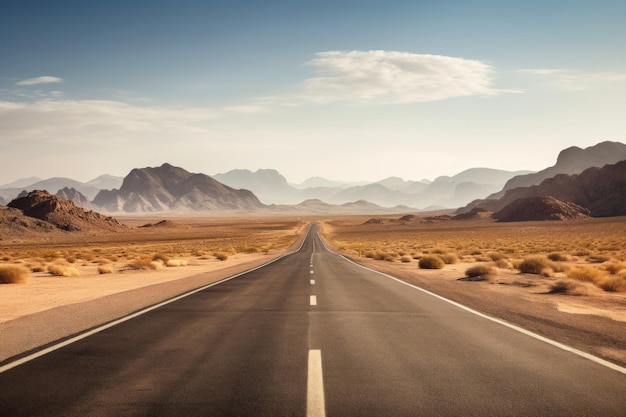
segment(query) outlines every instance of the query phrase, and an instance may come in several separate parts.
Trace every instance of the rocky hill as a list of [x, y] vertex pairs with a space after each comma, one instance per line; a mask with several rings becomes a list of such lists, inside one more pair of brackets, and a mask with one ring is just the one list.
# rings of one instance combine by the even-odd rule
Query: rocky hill
[[61, 232], [54, 226], [48, 222], [25, 216], [22, 211], [18, 209], [0, 205], [0, 241], [16, 239], [40, 237], [44, 234], [54, 234], [55, 231]]
[[617, 216], [626, 215], [626, 159], [613, 165], [606, 165], [602, 168], [592, 167], [576, 175], [569, 175], [561, 174], [545, 180], [541, 184], [528, 187], [520, 187], [507, 191], [502, 198], [474, 201], [458, 212], [467, 212], [476, 207], [495, 212], [502, 210], [508, 205], [521, 198], [544, 196], [550, 196], [562, 201], [576, 204], [590, 211], [591, 216], [598, 217]]
[[134, 169], [125, 177], [120, 189], [101, 190], [91, 203], [109, 212], [153, 212], [175, 210], [190, 211], [253, 210], [265, 207], [252, 192], [247, 190], [236, 190], [219, 182], [204, 174], [195, 174], [166, 163], [159, 167], [154, 167]]
[[574, 203], [564, 202], [550, 196], [537, 196], [517, 199], [498, 212], [491, 216], [501, 222], [530, 221], [559, 220], [576, 219], [590, 216], [590, 211]]
[[19, 210], [25, 216], [43, 221], [59, 229], [67, 231], [83, 231], [102, 230], [113, 231], [126, 228], [113, 218], [88, 210], [78, 207], [72, 202], [63, 198], [41, 190], [36, 190], [28, 193], [24, 196], [19, 197], [9, 203], [8, 207]]
[[571, 175], [578, 174], [591, 167], [602, 167], [608, 164], [613, 164], [626, 159], [626, 144], [615, 142], [605, 141], [584, 149], [577, 147], [571, 147], [564, 150], [559, 153], [556, 164], [539, 172], [515, 177], [510, 179], [505, 185], [501, 191], [487, 198], [499, 198], [503, 196], [506, 191], [516, 188], [523, 187], [528, 187], [539, 184], [546, 179], [551, 178], [559, 174], [564, 174]]

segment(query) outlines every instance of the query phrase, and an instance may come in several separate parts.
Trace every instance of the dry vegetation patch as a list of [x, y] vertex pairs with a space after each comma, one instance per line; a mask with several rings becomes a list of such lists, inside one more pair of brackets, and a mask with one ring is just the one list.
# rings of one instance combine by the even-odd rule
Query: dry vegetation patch
[[[34, 274], [47, 273], [54, 276], [65, 277], [83, 275], [102, 275], [128, 271], [155, 271], [171, 267], [184, 267], [199, 262], [226, 260], [237, 253], [254, 254], [266, 254], [289, 247], [303, 232], [306, 222], [290, 217], [229, 218], [185, 217], [167, 221], [137, 216], [133, 216], [120, 220], [131, 227], [122, 232], [114, 234], [71, 234], [60, 238], [55, 235], [54, 241], [48, 241], [46, 236], [42, 235], [40, 240], [32, 239], [21, 241], [3, 241], [0, 247], [0, 259], [10, 265], [19, 265]], [[164, 227], [142, 227], [147, 221]]]
[[503, 224], [488, 220], [462, 221], [439, 220], [435, 217], [415, 217], [409, 222], [398, 222], [394, 215], [372, 222], [363, 216], [353, 216], [324, 221], [321, 225], [321, 232], [337, 249], [346, 254], [356, 256], [360, 253], [372, 259], [408, 262], [405, 255], [419, 260], [436, 256], [449, 266], [458, 262], [469, 263], [490, 263], [496, 271], [516, 269], [523, 273], [536, 274], [547, 278], [562, 279], [569, 277], [568, 270], [577, 267], [597, 266], [599, 271], [597, 279], [586, 279], [606, 291], [626, 291], [623, 284], [626, 272], [626, 218], [593, 218], [564, 222], [531, 222]]

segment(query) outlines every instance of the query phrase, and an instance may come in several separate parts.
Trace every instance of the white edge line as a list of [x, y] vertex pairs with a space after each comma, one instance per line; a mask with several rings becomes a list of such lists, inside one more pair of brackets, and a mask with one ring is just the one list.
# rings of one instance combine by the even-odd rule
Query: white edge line
[[[47, 354], [110, 328], [161, 307], [209, 288], [257, 270], [275, 262], [283, 258], [299, 252], [302, 248], [307, 239], [306, 235], [297, 250], [282, 255], [263, 264], [237, 274], [187, 292], [135, 312], [105, 324], [83, 333], [77, 335], [58, 343], [8, 363], [0, 367], [0, 373], [4, 372]], [[306, 234], [308, 235], [310, 227]]]
[[511, 329], [528, 336], [584, 358], [626, 375], [626, 368], [613, 363], [588, 353], [548, 338], [508, 322], [504, 320], [487, 315], [464, 305], [446, 298], [437, 294], [415, 285], [411, 284], [391, 275], [375, 270], [360, 264], [329, 248], [321, 237], [318, 232], [317, 234], [324, 247], [330, 252], [335, 254], [343, 258], [349, 262], [357, 266], [396, 281], [451, 304], [461, 309]]

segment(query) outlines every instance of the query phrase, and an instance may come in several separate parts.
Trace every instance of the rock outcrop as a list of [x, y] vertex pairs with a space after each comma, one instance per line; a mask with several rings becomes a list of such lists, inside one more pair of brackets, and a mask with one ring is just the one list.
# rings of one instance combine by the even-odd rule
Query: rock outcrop
[[36, 190], [28, 193], [15, 199], [8, 204], [8, 207], [20, 210], [26, 216], [44, 221], [60, 229], [67, 231], [80, 231], [103, 230], [113, 231], [126, 228], [115, 219], [77, 206], [72, 202], [56, 195], [52, 195], [46, 191]]
[[589, 217], [590, 211], [574, 203], [564, 202], [549, 196], [538, 196], [534, 197], [521, 198], [509, 204], [498, 212], [491, 216], [501, 222], [532, 221], [557, 220], [565, 220]]

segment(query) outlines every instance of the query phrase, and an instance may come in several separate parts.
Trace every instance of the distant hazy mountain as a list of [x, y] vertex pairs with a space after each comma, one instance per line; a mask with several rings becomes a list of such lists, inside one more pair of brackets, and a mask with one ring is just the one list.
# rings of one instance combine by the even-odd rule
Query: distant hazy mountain
[[490, 194], [500, 190], [509, 179], [519, 175], [528, 173], [531, 171], [509, 171], [486, 168], [472, 168], [461, 172], [451, 177], [445, 176], [438, 177], [421, 192], [416, 199], [414, 205], [416, 204], [420, 207], [433, 206], [451, 208], [463, 206], [476, 199], [484, 198]]
[[64, 187], [64, 188], [57, 191], [56, 195], [72, 202], [77, 206], [85, 208], [90, 208], [91, 206], [90, 201], [80, 192], [73, 188]]
[[365, 185], [368, 183], [363, 181], [358, 182], [340, 181], [327, 179], [322, 177], [312, 177], [299, 184], [290, 184], [294, 187], [298, 189], [315, 188], [323, 187], [330, 188], [349, 188], [349, 187]]
[[7, 202], [4, 198], [0, 196], [0, 205], [6, 205], [7, 203]]
[[411, 199], [412, 195], [390, 189], [379, 183], [374, 183], [362, 186], [351, 187], [340, 191], [331, 197], [329, 201], [338, 204], [342, 204], [355, 201], [367, 201], [382, 206], [390, 207], [402, 204], [408, 204]]
[[200, 211], [223, 210], [235, 211], [240, 210], [254, 210], [264, 207], [258, 199], [250, 190], [236, 190], [219, 182], [204, 174], [193, 174], [183, 169], [166, 163], [159, 167], [134, 169], [126, 176], [120, 189], [100, 191], [92, 203], [110, 212], [152, 212], [174, 210], [189, 210]]
[[583, 173], [571, 175], [559, 174], [552, 178], [544, 180], [541, 184], [528, 187], [519, 187], [506, 191], [503, 197], [499, 199], [490, 199], [472, 202], [458, 212], [467, 212], [477, 207], [493, 212], [497, 212], [519, 199], [541, 196], [550, 196], [565, 202], [570, 202], [589, 210], [592, 216], [598, 217], [626, 215], [626, 159], [613, 165], [606, 165], [601, 168], [594, 167], [586, 169]]
[[260, 169], [255, 172], [244, 169], [237, 169], [222, 173], [213, 175], [214, 179], [230, 187], [237, 189], [244, 189], [252, 191], [261, 201], [268, 204], [273, 203], [277, 204], [290, 203], [302, 200], [297, 197], [300, 191], [288, 184], [287, 180], [277, 171], [272, 169]]
[[124, 177], [115, 176], [104, 174], [93, 179], [85, 183], [85, 185], [93, 187], [100, 189], [106, 189], [110, 190], [116, 188], [120, 188], [123, 182]]
[[341, 204], [342, 205], [330, 204], [317, 199], [310, 199], [302, 202], [296, 205], [274, 205], [262, 211], [276, 214], [309, 215], [340, 214], [354, 215], [357, 214], [380, 214], [403, 213], [414, 211], [414, 209], [403, 206], [399, 206], [391, 208], [383, 207], [377, 205], [363, 200]]
[[626, 144], [615, 142], [605, 141], [584, 149], [577, 147], [571, 147], [564, 150], [559, 153], [556, 164], [539, 172], [515, 177], [508, 181], [500, 192], [488, 198], [499, 198], [503, 196], [506, 191], [519, 187], [527, 187], [540, 184], [544, 180], [553, 177], [558, 174], [566, 174], [570, 175], [580, 173], [588, 168], [595, 167], [601, 167], [607, 164], [613, 164], [626, 159]]
[[21, 191], [45, 190], [52, 193], [64, 188], [73, 188], [78, 191], [89, 199], [91, 199], [101, 190], [98, 188], [69, 178], [57, 177], [37, 181], [33, 183], [20, 187], [7, 188], [0, 190], [0, 195], [7, 200], [13, 199], [19, 195]]
[[418, 193], [426, 189], [430, 183], [430, 181], [406, 181], [399, 177], [389, 177], [382, 180], [375, 182], [384, 186], [389, 189], [396, 191], [401, 191], [411, 193]]
[[215, 179], [234, 188], [250, 189], [262, 202], [269, 204], [297, 204], [303, 201], [316, 199], [335, 204], [342, 204], [362, 200], [368, 201], [383, 207], [393, 207], [401, 205], [417, 208], [432, 206], [450, 208], [462, 206], [477, 198], [483, 198], [501, 189], [508, 179], [531, 171], [507, 171], [483, 168], [474, 168], [462, 172], [452, 177], [440, 177], [433, 181], [424, 180], [418, 181], [407, 180], [397, 177], [389, 177], [376, 182], [359, 184], [329, 180], [321, 177], [314, 177], [298, 185], [292, 185], [276, 170], [259, 170], [255, 172], [239, 169], [215, 175]]
[[31, 177], [27, 178], [19, 179], [10, 183], [0, 186], [0, 189], [15, 188], [23, 188], [28, 186], [32, 184], [43, 180], [42, 178], [38, 177]]

